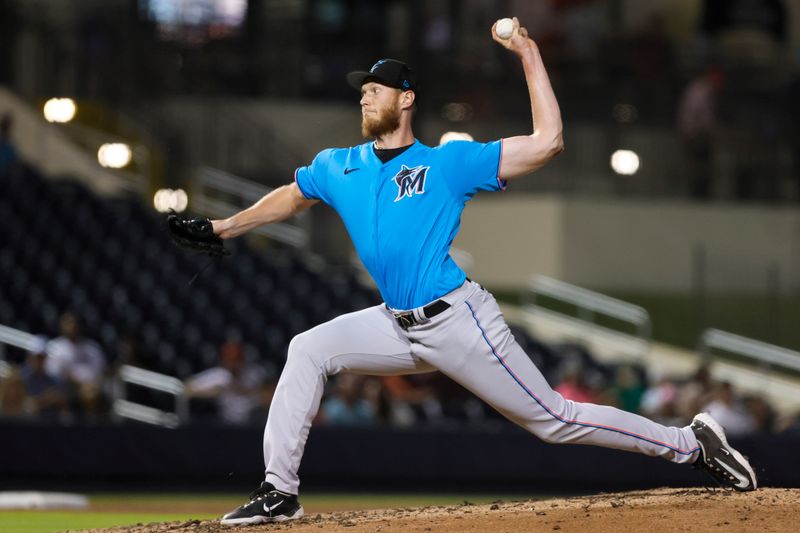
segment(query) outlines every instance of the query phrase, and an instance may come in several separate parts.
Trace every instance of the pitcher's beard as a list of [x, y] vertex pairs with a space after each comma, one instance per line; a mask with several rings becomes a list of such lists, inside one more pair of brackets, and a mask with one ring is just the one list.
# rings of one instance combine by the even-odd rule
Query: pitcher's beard
[[398, 129], [400, 125], [401, 110], [399, 104], [379, 112], [377, 118], [362, 116], [362, 136], [365, 138], [376, 139], [384, 135], [392, 132]]

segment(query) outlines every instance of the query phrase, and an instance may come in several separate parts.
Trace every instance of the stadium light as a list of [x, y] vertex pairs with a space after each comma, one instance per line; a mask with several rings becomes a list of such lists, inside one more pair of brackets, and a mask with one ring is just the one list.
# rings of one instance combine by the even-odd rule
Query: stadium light
[[446, 144], [447, 142], [459, 140], [472, 141], [475, 139], [468, 133], [462, 132], [448, 131], [441, 136], [439, 143], [441, 145]]
[[162, 212], [167, 212], [171, 209], [177, 212], [182, 212], [188, 207], [188, 194], [182, 189], [159, 189], [154, 196], [154, 206], [157, 211]]
[[123, 168], [131, 162], [132, 158], [132, 153], [131, 149], [127, 144], [121, 143], [106, 143], [99, 148], [97, 156], [98, 162], [104, 167], [118, 169]]
[[77, 111], [77, 107], [74, 101], [70, 98], [51, 98], [44, 104], [43, 111], [44, 116], [47, 121], [53, 123], [68, 123], [73, 119]]
[[611, 157], [610, 162], [612, 168], [617, 174], [624, 175], [633, 175], [638, 171], [640, 164], [639, 156], [633, 150], [621, 150], [623, 149], [614, 151]]

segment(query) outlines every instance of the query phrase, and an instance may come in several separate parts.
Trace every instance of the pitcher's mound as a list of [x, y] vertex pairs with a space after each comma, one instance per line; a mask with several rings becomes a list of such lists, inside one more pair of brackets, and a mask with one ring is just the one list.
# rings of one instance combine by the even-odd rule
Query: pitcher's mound
[[289, 523], [241, 527], [224, 526], [212, 521], [174, 522], [101, 530], [108, 533], [168, 533], [184, 532], [217, 533], [260, 533], [286, 530], [291, 533], [312, 532], [382, 533], [393, 532], [518, 532], [525, 531], [571, 533], [672, 532], [788, 532], [799, 531], [800, 503], [800, 489], [767, 488], [748, 493], [700, 489], [660, 489], [579, 497], [529, 501], [498, 502], [487, 505], [465, 505], [358, 511], [308, 515], [303, 519]]

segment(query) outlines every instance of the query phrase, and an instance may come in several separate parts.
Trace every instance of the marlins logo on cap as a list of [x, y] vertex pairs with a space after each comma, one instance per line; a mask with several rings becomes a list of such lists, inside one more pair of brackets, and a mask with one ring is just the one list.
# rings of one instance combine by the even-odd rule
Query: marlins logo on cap
[[358, 71], [350, 72], [346, 77], [349, 84], [353, 87], [360, 90], [361, 86], [368, 81], [375, 81], [387, 86], [403, 90], [411, 90], [416, 92], [417, 88], [414, 72], [403, 62], [393, 59], [380, 59], [371, 67], [369, 71]]

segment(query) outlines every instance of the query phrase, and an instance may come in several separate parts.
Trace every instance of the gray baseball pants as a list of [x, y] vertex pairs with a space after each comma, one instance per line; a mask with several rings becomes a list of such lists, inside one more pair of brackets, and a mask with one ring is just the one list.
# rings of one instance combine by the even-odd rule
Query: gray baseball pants
[[698, 457], [699, 447], [691, 428], [667, 427], [640, 416], [611, 407], [567, 400], [551, 388], [541, 373], [513, 338], [494, 297], [477, 283], [466, 281], [462, 286], [441, 298], [452, 306], [422, 324], [402, 329], [384, 304], [335, 318], [295, 337], [289, 345], [287, 362], [281, 376], [271, 405], [264, 436], [266, 480], [282, 491], [297, 495], [299, 486], [298, 470], [312, 421], [318, 410], [327, 377], [342, 372], [375, 375], [393, 375], [440, 371], [482, 399], [512, 421], [547, 442], [597, 445], [662, 457], [677, 463], [691, 463]]

